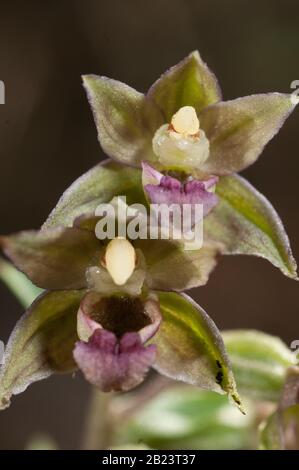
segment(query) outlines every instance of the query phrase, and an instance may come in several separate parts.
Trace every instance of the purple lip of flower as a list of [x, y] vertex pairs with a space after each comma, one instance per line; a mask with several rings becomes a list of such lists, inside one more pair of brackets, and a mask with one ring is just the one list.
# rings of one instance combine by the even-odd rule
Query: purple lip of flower
[[150, 367], [154, 363], [156, 355], [156, 345], [143, 346], [145, 342], [155, 334], [161, 322], [159, 307], [155, 300], [149, 299], [144, 302], [138, 299], [122, 298], [103, 298], [91, 291], [83, 300], [78, 313], [78, 334], [83, 341], [77, 342], [73, 353], [76, 362], [88, 381], [104, 391], [119, 390], [126, 391], [140, 384], [143, 380]]
[[82, 370], [87, 380], [94, 385], [106, 392], [114, 390], [117, 391], [126, 391], [131, 389], [140, 384], [143, 380], [146, 373], [155, 360], [156, 352], [156, 345], [150, 345], [144, 348], [138, 333], [126, 333], [118, 341], [114, 333], [103, 329], [96, 329], [88, 343], [82, 342], [77, 343], [74, 350], [74, 357], [78, 365]]
[[182, 184], [178, 179], [170, 176], [165, 176], [154, 169], [147, 164], [143, 162], [144, 181], [150, 181], [154, 184], [145, 184], [144, 188], [152, 204], [181, 204], [179, 205], [187, 204], [195, 205], [196, 204], [203, 204], [203, 215], [204, 217], [211, 211], [218, 201], [217, 195], [215, 193], [208, 191], [217, 183], [218, 178], [213, 176], [204, 181], [193, 179]]

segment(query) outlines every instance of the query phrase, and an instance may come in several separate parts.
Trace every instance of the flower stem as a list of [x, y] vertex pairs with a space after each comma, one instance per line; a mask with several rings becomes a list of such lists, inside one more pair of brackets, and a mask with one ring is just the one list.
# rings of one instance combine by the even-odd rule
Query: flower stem
[[33, 301], [33, 300], [43, 291], [31, 283], [31, 282], [23, 273], [19, 271], [10, 263], [1, 258], [0, 259], [0, 278], [3, 282], [11, 291], [25, 308], [29, 306]]
[[93, 388], [87, 416], [82, 448], [85, 450], [102, 450], [106, 449], [113, 444], [113, 421], [110, 416], [112, 393], [104, 393], [95, 388]]

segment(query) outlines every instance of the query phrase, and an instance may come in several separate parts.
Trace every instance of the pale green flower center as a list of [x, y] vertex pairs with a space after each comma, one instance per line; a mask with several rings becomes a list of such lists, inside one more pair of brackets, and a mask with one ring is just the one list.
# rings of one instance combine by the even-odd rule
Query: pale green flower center
[[153, 139], [153, 150], [158, 157], [161, 164], [167, 167], [173, 167], [185, 169], [191, 168], [199, 168], [206, 161], [209, 156], [209, 142], [204, 132], [200, 127], [200, 123], [194, 108], [190, 106], [184, 106], [177, 111], [173, 116], [170, 123], [162, 125], [157, 131]]

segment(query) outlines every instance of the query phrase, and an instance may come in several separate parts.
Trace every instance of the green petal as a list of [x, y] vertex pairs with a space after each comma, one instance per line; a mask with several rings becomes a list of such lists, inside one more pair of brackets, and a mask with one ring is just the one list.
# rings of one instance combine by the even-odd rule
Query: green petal
[[216, 79], [214, 75], [202, 60], [198, 52], [194, 51], [183, 60], [163, 74], [160, 79], [155, 82], [148, 92], [148, 97], [152, 99], [162, 111], [165, 122], [170, 122], [172, 117], [181, 107], [189, 105], [194, 107], [198, 113], [207, 106], [220, 100], [221, 96], [220, 90]]
[[0, 243], [2, 248], [6, 255], [11, 259], [18, 269], [25, 273], [34, 284], [42, 288], [49, 289], [75, 289], [84, 288], [86, 284], [85, 274], [88, 267], [98, 262], [102, 248], [101, 242], [97, 240], [94, 233], [74, 227], [70, 228], [59, 227], [42, 231], [24, 231], [10, 236], [0, 237]]
[[231, 399], [242, 409], [242, 405], [239, 398], [229, 360], [219, 331], [214, 323], [200, 306], [187, 296], [175, 293], [163, 293], [159, 292], [160, 307], [163, 321], [152, 342], [158, 346], [157, 359], [155, 368], [162, 374], [170, 378], [182, 381], [202, 388], [220, 393], [228, 393]]
[[276, 93], [268, 94], [254, 95], [216, 104], [203, 110], [200, 116], [201, 126], [210, 142], [210, 155], [208, 159], [203, 165], [201, 170], [218, 175], [241, 171], [256, 161], [267, 142], [273, 138], [296, 105], [291, 100], [291, 95]]
[[156, 129], [162, 124], [162, 116], [158, 110], [151, 101], [147, 100], [143, 94], [125, 84], [118, 81], [94, 75], [84, 75], [83, 82], [93, 113], [98, 133], [98, 139], [105, 153], [109, 156], [123, 163], [130, 164], [137, 164], [144, 160], [152, 160], [156, 158], [152, 149], [152, 139]]
[[277, 401], [280, 396], [286, 376], [287, 368], [295, 364], [296, 359], [295, 356], [283, 342], [279, 338], [254, 330], [235, 330], [233, 331], [222, 332], [222, 336], [231, 361], [239, 392], [245, 396], [261, 400]]
[[[169, 291], [167, 290], [181, 291], [204, 285], [206, 284], [213, 270], [217, 263], [217, 257], [219, 253], [219, 245], [206, 243], [200, 250], [185, 250], [183, 245], [179, 241], [160, 239], [138, 239], [131, 241], [136, 251], [140, 250], [144, 259], [144, 266], [139, 267], [146, 270], [145, 283], [148, 289]], [[79, 218], [75, 221], [76, 225], [94, 232], [96, 224], [99, 218], [87, 215]], [[138, 278], [136, 280], [138, 284]]]
[[256, 190], [244, 179], [235, 175], [222, 177], [217, 185], [216, 190], [220, 200], [218, 204], [204, 221], [204, 232], [206, 238], [222, 244], [224, 254], [242, 254], [259, 256], [266, 259], [281, 270], [285, 275], [297, 279], [296, 263], [292, 255], [288, 238], [281, 221], [275, 210], [263, 195]]
[[76, 327], [76, 313], [84, 291], [62, 291], [42, 294], [30, 307], [17, 323], [11, 335], [5, 350], [4, 361], [0, 375], [0, 409], [6, 408], [10, 403], [11, 396], [22, 392], [33, 382], [46, 378], [56, 372], [68, 372], [75, 369], [72, 353], [73, 347], [77, 338]]
[[[212, 271], [216, 265], [219, 248], [216, 243], [211, 244], [207, 243], [199, 250], [185, 250], [183, 245], [179, 241], [160, 239], [137, 239], [132, 241], [134, 248], [141, 251], [145, 261], [146, 277], [145, 281], [148, 288], [152, 289], [181, 291], [206, 284]], [[87, 230], [94, 234], [96, 225], [100, 218], [89, 214], [85, 214], [75, 220], [74, 225], [81, 229]], [[96, 266], [101, 255], [97, 255]]]
[[181, 291], [204, 285], [208, 280], [210, 275], [216, 264], [216, 257], [218, 253], [218, 249], [212, 245], [205, 245], [199, 250], [185, 250], [181, 244], [166, 240], [155, 240], [149, 239], [147, 240], [136, 240], [135, 246], [141, 249], [145, 257], [147, 269], [147, 276], [146, 280], [148, 287], [152, 289]]
[[125, 167], [110, 160], [106, 160], [81, 176], [66, 190], [49, 216], [43, 227], [44, 228], [56, 227], [57, 225], [72, 226], [74, 219], [82, 214], [94, 212], [97, 206], [101, 203], [106, 203], [111, 201], [113, 197], [118, 195], [127, 197], [127, 204], [138, 203], [136, 202], [145, 203], [141, 180], [141, 171], [135, 168]]

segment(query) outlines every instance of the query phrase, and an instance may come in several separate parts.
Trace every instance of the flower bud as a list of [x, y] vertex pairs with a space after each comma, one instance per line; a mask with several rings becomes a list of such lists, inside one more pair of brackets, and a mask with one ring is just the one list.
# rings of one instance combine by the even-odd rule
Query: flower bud
[[106, 248], [104, 263], [107, 270], [111, 276], [113, 280], [116, 285], [124, 285], [131, 276], [135, 268], [136, 256], [134, 248], [128, 240], [124, 238], [119, 237], [114, 239], [109, 242]]

